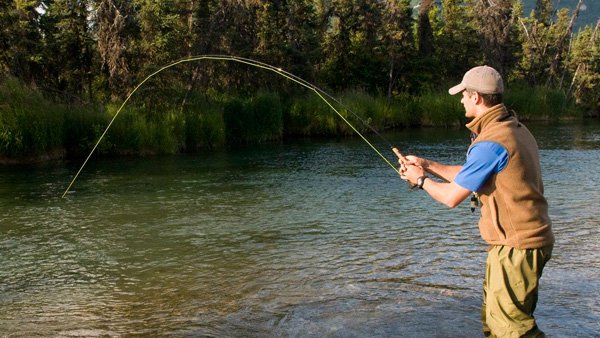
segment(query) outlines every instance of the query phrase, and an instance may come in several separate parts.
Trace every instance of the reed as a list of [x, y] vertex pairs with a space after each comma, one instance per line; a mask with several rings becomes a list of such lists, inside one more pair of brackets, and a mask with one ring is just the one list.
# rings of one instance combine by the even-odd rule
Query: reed
[[415, 98], [418, 108], [421, 112], [421, 124], [427, 126], [450, 127], [457, 127], [465, 123], [464, 109], [460, 101], [460, 97], [450, 95], [446, 92], [435, 92], [431, 93], [427, 93], [421, 96]]
[[194, 100], [190, 106], [185, 109], [183, 116], [183, 120], [184, 130], [183, 151], [192, 152], [207, 148], [213, 148], [222, 146], [225, 142], [225, 124], [223, 116], [223, 112], [221, 106], [213, 102], [202, 100]]
[[69, 107], [55, 104], [44, 98], [40, 93], [25, 86], [17, 80], [9, 78], [3, 81], [0, 86], [0, 156], [8, 158], [19, 157], [34, 157], [60, 151], [63, 145], [64, 131], [64, 112]]
[[[259, 91], [254, 95], [209, 91], [202, 93], [192, 93], [184, 107], [168, 102], [146, 102], [142, 99], [127, 106], [115, 122], [98, 148], [98, 153], [103, 155], [124, 154], [171, 154], [181, 152], [190, 152], [232, 144], [251, 144], [278, 141], [284, 137], [310, 136], [329, 137], [354, 136], [356, 132], [313, 92], [285, 97], [273, 92]], [[0, 80], [0, 160], [57, 157], [81, 157], [86, 155], [98, 139], [117, 110], [118, 106], [69, 105], [53, 102], [34, 90], [11, 78]], [[329, 101], [358, 131], [365, 134], [395, 128], [426, 126], [454, 127], [465, 124], [464, 110], [458, 96], [450, 96], [445, 91], [425, 93], [419, 96], [399, 95], [391, 99], [372, 95], [360, 90], [351, 90], [336, 95], [340, 103]], [[505, 94], [505, 104], [523, 120], [552, 120], [584, 116], [582, 112], [559, 91], [538, 87], [514, 86]]]
[[225, 100], [223, 110], [223, 115], [226, 141], [233, 144], [240, 143], [261, 143], [269, 141], [280, 140], [283, 135], [283, 104], [278, 94], [266, 92], [260, 92], [254, 96], [246, 98], [232, 97]]
[[581, 117], [583, 112], [572, 103], [568, 101], [564, 93], [558, 90], [549, 89], [544, 87], [530, 87], [521, 85], [509, 89], [505, 96], [505, 103], [508, 108], [514, 110], [521, 120], [556, 120], [560, 119]]

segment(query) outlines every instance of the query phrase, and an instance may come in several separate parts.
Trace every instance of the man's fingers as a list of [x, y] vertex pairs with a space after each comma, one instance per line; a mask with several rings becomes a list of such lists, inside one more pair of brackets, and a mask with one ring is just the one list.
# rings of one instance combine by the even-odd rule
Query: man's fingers
[[402, 163], [406, 162], [406, 159], [397, 148], [393, 147], [395, 148], [392, 148], [392, 149], [399, 159], [399, 162]]

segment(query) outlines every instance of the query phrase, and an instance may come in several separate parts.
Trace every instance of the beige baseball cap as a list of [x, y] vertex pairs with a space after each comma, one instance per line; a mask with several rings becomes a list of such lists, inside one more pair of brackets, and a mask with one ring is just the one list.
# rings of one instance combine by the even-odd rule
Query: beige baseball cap
[[484, 94], [492, 94], [503, 93], [504, 87], [502, 77], [494, 68], [485, 65], [475, 67], [466, 72], [461, 82], [448, 90], [449, 94], [454, 95], [468, 89]]

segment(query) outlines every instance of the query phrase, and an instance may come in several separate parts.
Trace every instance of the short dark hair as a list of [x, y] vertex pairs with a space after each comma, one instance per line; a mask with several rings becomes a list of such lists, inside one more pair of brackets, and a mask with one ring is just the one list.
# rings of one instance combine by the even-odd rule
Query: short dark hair
[[[491, 107], [499, 104], [502, 103], [503, 99], [503, 94], [501, 93], [487, 94], [479, 93], [480, 97], [481, 96], [483, 101], [486, 106]], [[475, 91], [467, 89], [466, 90], [469, 95], [472, 95]]]

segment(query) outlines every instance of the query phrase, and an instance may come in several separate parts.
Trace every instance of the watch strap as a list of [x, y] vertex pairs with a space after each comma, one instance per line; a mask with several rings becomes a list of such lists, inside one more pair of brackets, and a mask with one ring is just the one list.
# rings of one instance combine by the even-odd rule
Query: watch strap
[[429, 176], [423, 175], [425, 176], [421, 176], [417, 179], [417, 183], [416, 185], [419, 189], [423, 189], [423, 185], [425, 181], [428, 177]]

